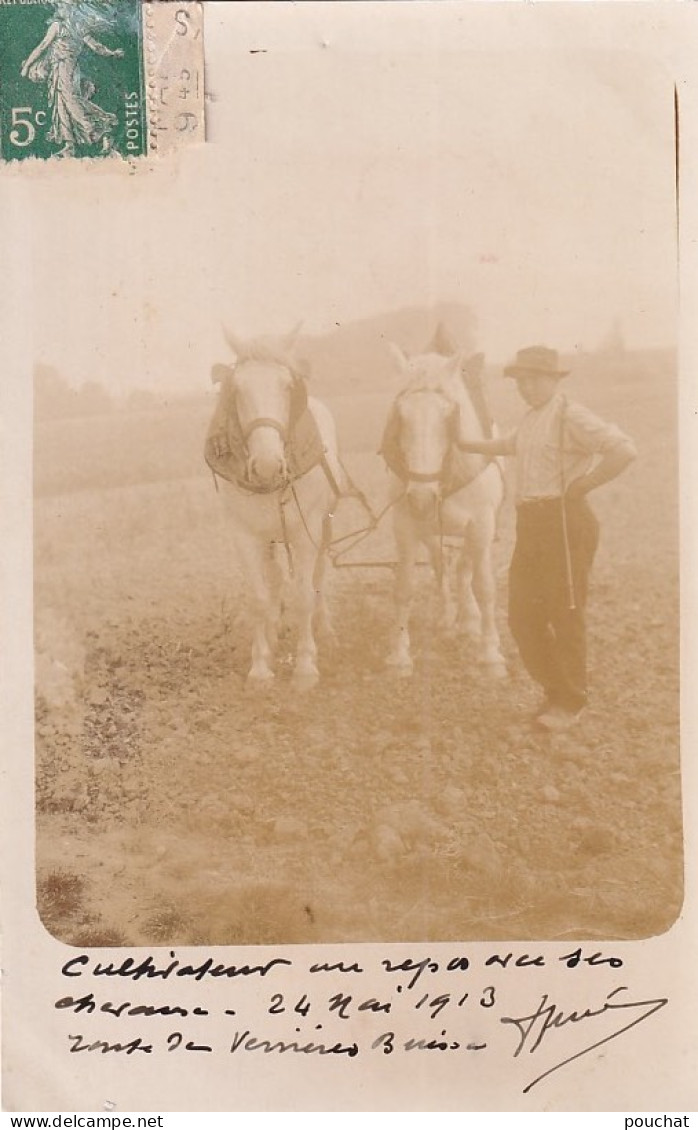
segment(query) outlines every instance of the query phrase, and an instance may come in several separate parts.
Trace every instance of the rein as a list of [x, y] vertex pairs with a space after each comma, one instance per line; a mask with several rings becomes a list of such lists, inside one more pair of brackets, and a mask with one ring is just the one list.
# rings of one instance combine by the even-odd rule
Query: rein
[[[458, 441], [452, 438], [444, 458], [444, 464], [437, 472], [411, 472], [407, 467], [400, 472], [386, 459], [389, 467], [403, 483], [403, 489], [376, 514], [365, 495], [354, 483], [344, 464], [340, 461], [349, 489], [344, 491], [338, 483], [324, 451], [311, 466], [295, 474], [288, 471], [281, 482], [272, 486], [257, 485], [248, 480], [233, 479], [238, 488], [251, 495], [277, 496], [281, 542], [285, 549], [290, 575], [294, 575], [293, 554], [288, 532], [288, 523], [285, 507], [292, 498], [306, 534], [316, 550], [327, 554], [334, 567], [350, 567], [356, 563], [340, 563], [340, 559], [353, 550], [376, 530], [390, 510], [406, 498], [410, 483], [438, 483], [441, 487], [438, 497], [438, 532], [440, 548], [439, 579], [443, 578], [444, 539], [442, 506], [444, 498], [474, 481], [489, 465], [489, 459], [467, 482], [455, 482], [447, 492], [443, 489], [448, 480], [445, 464], [448, 456]], [[323, 537], [322, 544], [318, 544], [309, 526], [295, 485], [298, 480], [320, 464], [337, 501], [342, 497], [357, 499], [369, 518], [366, 525], [334, 539]], [[239, 433], [244, 444], [258, 427], [272, 427], [282, 438], [286, 447], [288, 443], [288, 429], [272, 418], [258, 417]], [[218, 472], [211, 466], [215, 489], [219, 491]], [[376, 561], [377, 565], [393, 564]]]

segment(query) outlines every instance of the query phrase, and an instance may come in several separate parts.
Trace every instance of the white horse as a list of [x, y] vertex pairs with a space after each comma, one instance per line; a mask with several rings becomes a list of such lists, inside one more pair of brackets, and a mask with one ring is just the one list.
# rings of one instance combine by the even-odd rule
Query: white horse
[[261, 684], [274, 679], [273, 660], [277, 640], [285, 573], [292, 583], [298, 632], [293, 683], [303, 689], [314, 686], [319, 678], [315, 627], [321, 627], [326, 615], [323, 590], [329, 520], [342, 479], [334, 421], [326, 406], [306, 394], [304, 372], [292, 354], [296, 333], [273, 345], [264, 338], [246, 342], [225, 331], [236, 358], [234, 366], [215, 365], [211, 378], [221, 385], [220, 399], [206, 445], [206, 458], [220, 482], [222, 500], [233, 527], [236, 547], [248, 582], [252, 608], [252, 660], [247, 682]]
[[[496, 596], [492, 554], [498, 511], [503, 500], [504, 482], [500, 466], [493, 460], [461, 452], [457, 440], [484, 437], [485, 428], [466, 388], [468, 368], [482, 366], [482, 355], [470, 358], [460, 352], [451, 357], [429, 352], [409, 358], [396, 346], [391, 347], [405, 383], [392, 408], [383, 438], [382, 453], [393, 474], [391, 491], [398, 562], [395, 581], [396, 627], [394, 643], [387, 662], [403, 676], [413, 673], [409, 628], [411, 606], [415, 589], [415, 568], [420, 545], [425, 546], [440, 584], [444, 622], [449, 631], [459, 629], [479, 642], [481, 662], [495, 678], [507, 675], [496, 622]], [[458, 600], [454, 605], [445, 557], [444, 539], [456, 537], [461, 540], [456, 569]]]

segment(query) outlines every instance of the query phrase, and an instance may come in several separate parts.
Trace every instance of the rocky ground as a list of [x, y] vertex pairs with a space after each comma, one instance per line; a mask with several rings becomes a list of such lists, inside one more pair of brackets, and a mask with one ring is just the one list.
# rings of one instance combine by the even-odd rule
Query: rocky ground
[[[207, 944], [528, 938], [639, 938], [665, 931], [680, 912], [682, 897], [681, 784], [678, 733], [678, 612], [674, 466], [652, 406], [637, 404], [633, 433], [643, 442], [643, 458], [624, 481], [598, 493], [603, 532], [590, 607], [592, 706], [575, 730], [553, 738], [532, 729], [526, 717], [536, 700], [500, 619], [510, 678], [489, 682], [466, 643], [435, 635], [429, 573], [425, 569], [415, 613], [416, 669], [410, 680], [395, 679], [385, 671], [391, 616], [389, 569], [335, 570], [330, 595], [337, 639], [321, 651], [321, 684], [302, 698], [290, 690], [291, 629], [282, 637], [276, 686], [262, 694], [245, 691], [249, 644], [245, 605], [210, 481], [202, 478], [44, 497], [36, 505], [36, 761], [38, 906], [50, 932], [73, 945]], [[382, 488], [384, 474], [373, 455], [352, 458], [352, 470], [373, 498]], [[505, 607], [506, 564], [511, 545], [511, 514], [506, 510], [497, 550], [501, 610]], [[388, 529], [353, 556], [390, 556]]]

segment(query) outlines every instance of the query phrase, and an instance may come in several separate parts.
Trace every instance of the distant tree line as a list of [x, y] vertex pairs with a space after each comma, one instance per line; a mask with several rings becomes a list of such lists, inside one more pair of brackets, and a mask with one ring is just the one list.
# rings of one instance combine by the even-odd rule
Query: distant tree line
[[113, 408], [113, 401], [106, 389], [97, 381], [87, 381], [78, 388], [71, 387], [65, 378], [52, 366], [44, 364], [36, 364], [34, 371], [34, 414], [36, 419], [42, 420], [82, 416], [94, 416], [111, 412]]
[[87, 381], [78, 387], [72, 387], [56, 368], [39, 362], [34, 368], [34, 415], [36, 420], [50, 420], [104, 415], [116, 411], [146, 411], [157, 406], [158, 398], [147, 389], [133, 389], [124, 400], [115, 400], [102, 384], [94, 380]]

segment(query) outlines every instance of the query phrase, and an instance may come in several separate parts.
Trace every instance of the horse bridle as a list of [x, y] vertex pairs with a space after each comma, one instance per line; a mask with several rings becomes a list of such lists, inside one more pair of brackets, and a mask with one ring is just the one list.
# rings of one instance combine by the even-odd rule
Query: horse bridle
[[266, 427], [271, 428], [279, 434], [285, 445], [288, 439], [288, 433], [290, 425], [285, 425], [274, 419], [269, 417], [257, 417], [243, 430], [241, 426], [241, 437], [245, 445], [253, 432], [262, 427]]
[[[267, 427], [275, 430], [280, 436], [285, 448], [288, 443], [290, 431], [295, 421], [301, 414], [306, 402], [306, 396], [302, 378], [291, 370], [287, 370], [291, 376], [292, 383], [290, 389], [289, 417], [286, 425], [273, 418], [260, 416], [253, 419], [244, 429], [240, 426], [241, 437], [246, 448], [250, 436], [258, 429], [262, 427]], [[233, 388], [236, 395], [238, 391], [233, 382]]]

